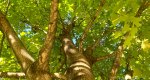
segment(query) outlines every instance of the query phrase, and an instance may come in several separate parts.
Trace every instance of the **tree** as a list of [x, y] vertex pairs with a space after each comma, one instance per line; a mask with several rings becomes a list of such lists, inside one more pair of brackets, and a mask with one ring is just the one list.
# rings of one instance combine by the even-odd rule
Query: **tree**
[[12, 78], [35, 80], [49, 80], [53, 79], [76, 80], [101, 80], [130, 79], [150, 79], [148, 72], [150, 71], [149, 66], [149, 58], [150, 60], [149, 51], [150, 46], [149, 39], [150, 39], [149, 34], [150, 17], [149, 14], [150, 10], [149, 5], [150, 5], [150, 1], [146, 0], [134, 0], [136, 1], [128, 0], [123, 1], [119, 0], [99, 0], [59, 0], [61, 1], [55, 0], [48, 1], [32, 0], [28, 1], [24, 0], [11, 0], [3, 1], [1, 0], [0, 9], [0, 31], [1, 31], [0, 35], [1, 39], [0, 48], [0, 66], [3, 66], [0, 69], [0, 77], [5, 79]]

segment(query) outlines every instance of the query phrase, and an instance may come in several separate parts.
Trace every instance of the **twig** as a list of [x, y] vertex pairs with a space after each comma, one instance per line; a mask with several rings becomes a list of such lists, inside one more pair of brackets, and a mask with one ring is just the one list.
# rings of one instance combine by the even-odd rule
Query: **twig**
[[103, 37], [105, 34], [105, 36], [109, 34], [109, 32], [113, 32], [113, 30], [104, 30], [106, 31], [102, 32], [101, 36], [102, 34], [102, 36], [96, 40], [94, 44], [93, 44], [91, 49], [94, 50], [97, 46], [100, 41]]
[[62, 25], [63, 29], [65, 27], [64, 24], [64, 23], [59, 11], [58, 12], [58, 16]]
[[107, 59], [114, 56], [116, 53], [115, 51], [114, 53], [103, 56], [95, 59], [94, 63], [100, 61]]
[[10, 0], [7, 0], [7, 4], [5, 12], [5, 17], [7, 15], [10, 4]]
[[85, 39], [88, 32], [92, 26], [94, 22], [99, 14], [99, 13], [101, 10], [105, 2], [105, 0], [102, 0], [100, 3], [100, 5], [94, 16], [91, 18], [86, 27], [80, 39], [78, 40], [80, 40], [79, 45], [79, 52], [82, 52], [83, 46], [83, 40]]
[[2, 52], [4, 39], [5, 39], [5, 35], [3, 34], [0, 45], [0, 55], [1, 57], [1, 52]]

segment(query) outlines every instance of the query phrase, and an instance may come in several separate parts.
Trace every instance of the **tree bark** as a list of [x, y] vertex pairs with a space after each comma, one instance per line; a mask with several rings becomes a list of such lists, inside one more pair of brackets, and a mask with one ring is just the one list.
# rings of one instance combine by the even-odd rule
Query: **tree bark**
[[3, 13], [0, 10], [0, 30], [3, 32], [7, 39], [11, 47], [14, 52], [17, 59], [22, 68], [23, 72], [26, 74], [27, 78], [27, 79], [32, 80], [51, 80], [51, 76], [49, 72], [49, 52], [51, 51], [54, 40], [55, 35], [56, 31], [57, 18], [58, 8], [58, 0], [52, 0], [51, 2], [51, 6], [50, 21], [48, 31], [48, 35], [47, 33], [46, 39], [43, 46], [40, 51], [39, 53], [39, 57], [35, 62], [34, 60], [29, 54], [29, 53], [13, 29]]
[[116, 56], [113, 64], [109, 78], [111, 80], [115, 80], [116, 79], [116, 75], [119, 67], [120, 67], [120, 63], [121, 57], [123, 53], [123, 45], [120, 45], [118, 48], [117, 52], [116, 50]]
[[18, 61], [18, 62], [21, 66], [23, 71], [25, 72], [30, 65], [34, 62], [34, 60], [29, 54], [29, 53], [21, 41], [18, 37], [16, 33], [13, 29], [3, 13], [0, 11], [0, 23], [1, 27], [0, 25], [0, 30], [3, 32], [7, 39], [16, 57]]
[[64, 39], [63, 37], [63, 49], [67, 57], [68, 62], [69, 60], [69, 65], [70, 65], [66, 73], [67, 79], [70, 80], [94, 80], [91, 68], [91, 66], [85, 56], [81, 53], [79, 53], [79, 52], [72, 42], [69, 38], [65, 37]]
[[51, 3], [51, 7], [50, 12], [51, 10], [50, 16], [50, 20], [49, 18], [50, 22], [49, 20], [48, 32], [46, 36], [46, 38], [42, 47], [40, 51], [39, 51], [38, 66], [39, 64], [38, 68], [39, 67], [43, 70], [49, 70], [48, 65], [49, 67], [49, 56], [50, 52], [52, 49], [55, 38], [55, 35], [57, 27], [57, 23], [58, 9], [58, 0], [52, 0]]
[[57, 22], [58, 6], [58, 0], [52, 0], [51, 3], [51, 9], [50, 9], [51, 11], [50, 16], [50, 20], [48, 30], [48, 34], [47, 32], [46, 38], [44, 42], [44, 44], [41, 49], [39, 53], [39, 56], [37, 61], [34, 61], [36, 62], [32, 64], [27, 71], [27, 77], [31, 80], [31, 79], [34, 80], [51, 80], [51, 76], [49, 72], [49, 58], [50, 52], [51, 52], [55, 37]]
[[71, 30], [73, 30], [72, 28], [74, 27], [70, 25], [66, 26], [68, 27], [63, 28], [63, 30], [61, 36], [60, 35], [61, 41], [63, 46], [62, 47], [65, 54], [67, 58], [67, 62], [69, 62], [66, 64], [69, 64], [69, 67], [66, 72], [66, 76], [68, 80], [94, 80], [93, 73], [92, 75], [92, 70], [90, 69], [92, 69], [90, 64], [85, 56], [81, 53], [80, 53], [76, 47], [71, 40]]
[[0, 24], [3, 26], [0, 26], [1, 31], [4, 33], [14, 53], [18, 61], [18, 62], [21, 66], [24, 73], [26, 74], [27, 78], [27, 79], [32, 80], [50, 80], [51, 78], [48, 72], [41, 70], [38, 68], [37, 69], [38, 65], [35, 61], [34, 63], [34, 60], [29, 54], [27, 50], [24, 46], [20, 39], [19, 39], [17, 35], [6, 18], [2, 13], [1, 11], [0, 13]]
[[0, 77], [1, 77], [5, 78], [3, 77], [10, 78], [25, 78], [25, 74], [22, 72], [16, 72], [18, 73], [12, 72], [0, 72]]

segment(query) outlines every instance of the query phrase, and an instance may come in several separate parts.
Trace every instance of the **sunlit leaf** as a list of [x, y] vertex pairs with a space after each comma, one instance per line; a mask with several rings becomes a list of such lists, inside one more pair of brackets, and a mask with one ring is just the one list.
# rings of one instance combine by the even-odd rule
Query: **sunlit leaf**
[[144, 39], [142, 42], [141, 47], [144, 51], [148, 51], [150, 48], [150, 44], [148, 39]]
[[21, 32], [20, 34], [21, 36], [25, 36], [26, 33], [25, 32]]

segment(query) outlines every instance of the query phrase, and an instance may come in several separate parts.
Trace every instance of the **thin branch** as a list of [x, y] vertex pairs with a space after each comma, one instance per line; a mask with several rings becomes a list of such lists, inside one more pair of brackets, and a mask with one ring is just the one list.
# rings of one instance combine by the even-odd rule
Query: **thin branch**
[[144, 0], [141, 5], [136, 14], [135, 17], [140, 17], [143, 11], [150, 6], [150, 1], [148, 0]]
[[24, 19], [20, 19], [21, 22], [24, 23], [25, 23], [31, 26], [32, 30], [32, 31], [36, 33], [37, 31], [41, 31], [46, 34], [47, 34], [47, 32], [43, 30], [38, 26], [40, 25], [33, 24], [29, 21], [23, 13], [20, 13], [20, 15], [24, 17]]
[[10, 0], [7, 0], [7, 4], [5, 12], [5, 15], [7, 15], [10, 4]]
[[101, 33], [101, 37], [96, 40], [94, 44], [93, 44], [91, 49], [94, 50], [98, 45], [98, 44], [103, 37], [105, 34], [105, 36], [109, 34], [111, 32], [113, 32], [113, 30], [105, 30], [105, 31]]
[[[61, 70], [66, 62], [66, 55], [64, 55], [64, 60], [63, 59], [62, 60], [63, 56], [61, 55], [60, 60], [60, 65], [57, 69], [56, 71], [60, 71], [60, 68]], [[64, 54], [63, 50], [63, 46], [61, 46], [60, 49], [60, 53], [62, 54], [63, 52]]]
[[98, 38], [95, 42], [92, 47], [92, 50], [94, 50], [99, 43], [101, 39], [102, 38]]
[[49, 60], [49, 52], [51, 52], [53, 44], [55, 39], [55, 35], [57, 27], [57, 23], [58, 9], [58, 0], [52, 0], [51, 3], [51, 10], [50, 8], [51, 11], [50, 16], [50, 20], [48, 28], [48, 32], [46, 36], [46, 38], [44, 42], [44, 44], [41, 49], [39, 53], [38, 64], [40, 65], [38, 67], [42, 69], [47, 71], [48, 70]]
[[115, 51], [114, 53], [103, 56], [95, 59], [94, 63], [100, 61], [107, 59], [114, 56], [116, 53]]
[[34, 61], [34, 60], [29, 54], [29, 53], [19, 38], [14, 30], [11, 26], [9, 22], [6, 18], [4, 14], [0, 11], [0, 23], [1, 27], [0, 25], [0, 30], [3, 32], [7, 39], [12, 49], [13, 50], [16, 57], [18, 61], [21, 66], [23, 71], [27, 71], [26, 70]]
[[[111, 29], [107, 29], [109, 30], [104, 30], [101, 34], [101, 36], [96, 39], [95, 38], [95, 42], [87, 47], [86, 46], [85, 52], [91, 51], [92, 53], [90, 53], [92, 55], [93, 53], [93, 51], [97, 48], [95, 47], [102, 45], [100, 43], [100, 39], [101, 41], [103, 37], [106, 36], [111, 33], [115, 31]], [[89, 53], [88, 53], [88, 54], [89, 54]]]
[[59, 11], [58, 12], [58, 16], [62, 25], [63, 29], [65, 27], [64, 24], [64, 23]]
[[64, 60], [60, 62], [60, 66], [58, 67], [56, 71], [60, 71], [60, 68], [61, 70], [66, 62], [65, 60]]
[[121, 57], [123, 53], [123, 45], [125, 40], [122, 39], [122, 40], [119, 47], [118, 48], [116, 52], [115, 59], [110, 73], [109, 79], [111, 80], [115, 80], [117, 71], [118, 71], [119, 66], [120, 68], [120, 63]]
[[85, 39], [88, 32], [92, 26], [97, 17], [102, 9], [103, 5], [104, 7], [105, 1], [106, 0], [101, 0], [100, 5], [98, 9], [95, 14], [88, 23], [80, 39], [78, 40], [80, 40], [79, 47], [79, 52], [82, 52], [83, 46], [83, 40]]
[[1, 52], [2, 52], [4, 39], [5, 39], [5, 35], [3, 34], [0, 45], [0, 55], [1, 57]]
[[39, 25], [29, 23], [31, 22], [27, 20], [19, 20], [22, 22], [27, 24], [31, 26], [32, 31], [35, 33], [38, 31], [41, 31], [45, 33], [45, 34], [47, 33], [43, 31], [45, 30], [42, 30], [39, 26]]

